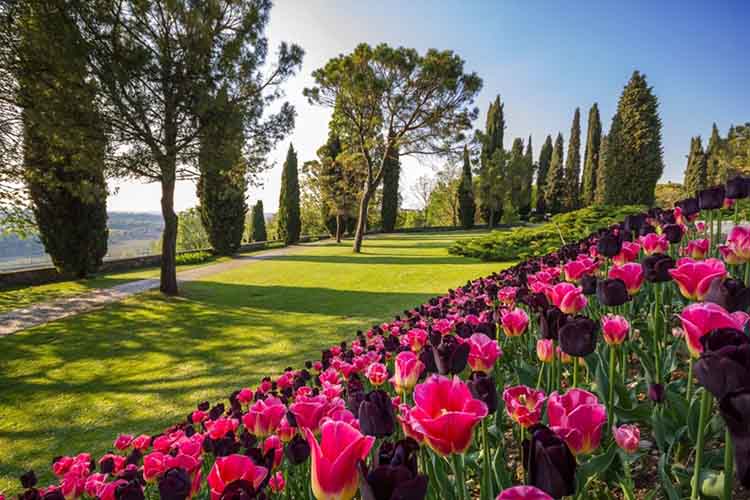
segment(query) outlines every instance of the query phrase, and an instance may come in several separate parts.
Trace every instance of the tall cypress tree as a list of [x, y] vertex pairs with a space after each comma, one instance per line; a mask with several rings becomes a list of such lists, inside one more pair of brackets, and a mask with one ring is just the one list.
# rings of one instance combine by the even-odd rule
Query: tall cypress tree
[[553, 213], [559, 213], [563, 208], [563, 198], [565, 187], [565, 174], [563, 162], [564, 148], [562, 133], [558, 133], [554, 146], [546, 178], [545, 199], [546, 211]]
[[18, 102], [21, 108], [24, 139], [23, 158], [24, 176], [32, 203], [32, 210], [41, 241], [58, 271], [82, 277], [98, 269], [106, 252], [108, 235], [106, 206], [107, 188], [104, 173], [104, 160], [107, 148], [107, 140], [97, 98], [98, 92], [88, 73], [86, 47], [75, 24], [70, 22], [57, 2], [32, 1], [23, 4], [16, 21], [21, 40], [17, 58]]
[[246, 194], [248, 185], [247, 176], [247, 164], [242, 152], [245, 141], [242, 114], [239, 109], [231, 109], [227, 102], [226, 92], [222, 90], [211, 101], [211, 105], [222, 111], [222, 120], [212, 119], [203, 127], [198, 158], [200, 175], [197, 187], [197, 192], [200, 203], [200, 214], [202, 223], [213, 249], [220, 255], [233, 255], [241, 245], [247, 211]]
[[587, 134], [581, 194], [581, 201], [583, 206], [587, 206], [593, 204], [595, 198], [596, 190], [597, 170], [599, 162], [601, 137], [602, 131], [600, 116], [597, 103], [594, 103], [590, 109], [588, 116]]
[[508, 178], [507, 185], [508, 186], [506, 203], [504, 212], [511, 212], [504, 215], [514, 217], [520, 213], [520, 209], [523, 203], [523, 190], [526, 174], [526, 162], [524, 154], [524, 146], [522, 138], [515, 138], [513, 141], [507, 165]]
[[721, 149], [721, 138], [716, 123], [714, 123], [712, 127], [712, 132], [706, 149], [707, 167], [707, 185], [715, 185], [726, 181], [722, 172], [720, 159]]
[[476, 207], [475, 205], [473, 183], [471, 166], [468, 149], [465, 145], [463, 155], [463, 166], [461, 179], [457, 190], [458, 204], [458, 215], [460, 223], [463, 229], [471, 229], [474, 225]]
[[687, 164], [684, 175], [684, 179], [683, 183], [685, 192], [688, 196], [695, 196], [697, 192], [707, 187], [707, 164], [706, 157], [704, 153], [700, 136], [691, 138], [691, 144]]
[[608, 192], [612, 183], [618, 182], [612, 175], [611, 163], [608, 154], [609, 146], [609, 135], [602, 135], [600, 145], [599, 162], [597, 170], [596, 185], [596, 189], [594, 199], [594, 203], [598, 205], [605, 205], [610, 196]]
[[258, 200], [252, 209], [251, 222], [252, 220], [252, 241], [267, 241], [267, 235], [264, 212], [262, 200]]
[[503, 143], [505, 126], [504, 113], [504, 106], [499, 96], [490, 104], [487, 115], [481, 155], [481, 163], [479, 175], [480, 193], [480, 212], [482, 216], [492, 228], [499, 220], [502, 215], [502, 207], [503, 201], [499, 194], [502, 189], [498, 184], [504, 177], [505, 162], [497, 152], [503, 152]]
[[527, 218], [531, 210], [532, 202], [532, 188], [534, 172], [532, 138], [530, 135], [526, 144], [526, 148], [524, 156], [524, 173], [522, 181], [521, 202], [519, 209], [519, 213], [522, 218]]
[[[630, 204], [653, 205], [655, 196], [655, 186], [664, 169], [661, 133], [662, 124], [658, 112], [658, 100], [646, 81], [645, 75], [635, 71], [620, 97], [616, 113], [609, 133], [608, 158], [617, 169], [617, 182], [607, 189], [607, 203], [617, 205]], [[618, 122], [618, 127], [614, 126], [615, 118]]]
[[384, 232], [392, 232], [395, 228], [399, 206], [399, 184], [400, 164], [397, 150], [392, 154], [390, 154], [384, 165], [381, 211], [382, 228]]
[[537, 192], [536, 205], [536, 210], [538, 214], [542, 214], [546, 213], [546, 185], [548, 172], [553, 150], [553, 146], [551, 136], [547, 135], [546, 139], [540, 151], [536, 179]]
[[565, 167], [565, 188], [563, 192], [563, 210], [568, 211], [577, 209], [580, 205], [580, 171], [581, 167], [580, 146], [580, 136], [581, 132], [580, 123], [580, 109], [576, 108], [574, 114], [569, 142]]
[[301, 230], [300, 207], [300, 196], [298, 176], [297, 156], [292, 144], [290, 143], [286, 160], [283, 166], [278, 217], [278, 239], [283, 240], [286, 245], [295, 243], [299, 241]]

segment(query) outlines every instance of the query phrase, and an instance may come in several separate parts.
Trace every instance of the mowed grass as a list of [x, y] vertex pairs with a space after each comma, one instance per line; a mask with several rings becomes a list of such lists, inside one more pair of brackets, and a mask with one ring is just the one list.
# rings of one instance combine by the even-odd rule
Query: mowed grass
[[457, 238], [468, 237], [470, 233], [436, 233], [383, 236], [366, 241], [362, 255], [352, 254], [349, 244], [312, 246], [185, 285], [182, 297], [169, 299], [155, 292], [143, 294], [99, 311], [38, 327], [0, 340], [0, 491], [13, 492], [19, 490], [18, 475], [33, 467], [45, 485], [53, 479], [48, 467], [53, 456], [89, 451], [96, 455], [107, 451], [118, 433], [157, 433], [181, 419], [201, 400], [222, 401], [234, 389], [255, 384], [264, 376], [280, 374], [286, 366], [299, 367], [307, 360], [317, 358], [322, 348], [354, 337], [355, 331], [385, 320], [471, 278], [487, 275], [506, 265], [447, 255], [447, 247]]

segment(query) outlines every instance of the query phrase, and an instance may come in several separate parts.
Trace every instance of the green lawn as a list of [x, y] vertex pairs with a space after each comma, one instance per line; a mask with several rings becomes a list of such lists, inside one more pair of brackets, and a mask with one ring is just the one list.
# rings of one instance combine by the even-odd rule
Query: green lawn
[[118, 432], [156, 433], [183, 417], [198, 401], [225, 398], [233, 389], [257, 383], [264, 375], [280, 373], [286, 366], [298, 367], [307, 359], [316, 358], [322, 348], [354, 336], [354, 331], [385, 319], [471, 278], [486, 275], [505, 265], [447, 255], [447, 246], [458, 237], [467, 237], [467, 233], [389, 235], [366, 241], [363, 254], [353, 255], [348, 244], [314, 246], [185, 285], [183, 297], [167, 299], [152, 291], [99, 311], [42, 326], [0, 340], [0, 491], [18, 491], [17, 475], [34, 467], [44, 484], [52, 479], [49, 469], [51, 457], [85, 451], [106, 452]]

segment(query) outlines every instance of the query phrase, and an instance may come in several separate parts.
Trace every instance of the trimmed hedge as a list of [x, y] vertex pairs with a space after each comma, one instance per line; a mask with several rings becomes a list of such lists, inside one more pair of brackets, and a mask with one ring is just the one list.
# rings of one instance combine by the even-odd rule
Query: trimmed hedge
[[644, 211], [644, 206], [593, 206], [554, 216], [549, 221], [537, 226], [498, 231], [472, 239], [458, 241], [448, 250], [452, 254], [478, 258], [488, 261], [512, 261], [547, 254], [556, 250], [563, 244], [583, 238], [599, 228], [611, 225], [623, 220], [625, 216]]

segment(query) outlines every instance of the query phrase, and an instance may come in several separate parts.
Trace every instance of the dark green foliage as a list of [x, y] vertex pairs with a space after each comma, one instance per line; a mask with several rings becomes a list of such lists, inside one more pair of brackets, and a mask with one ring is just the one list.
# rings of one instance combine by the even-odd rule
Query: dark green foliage
[[458, 204], [458, 216], [462, 228], [467, 229], [471, 229], [474, 225], [476, 208], [474, 196], [472, 173], [468, 149], [465, 145], [463, 156], [463, 166], [461, 179], [457, 190]]
[[705, 154], [706, 154], [707, 184], [712, 186], [726, 181], [726, 177], [722, 171], [720, 156], [721, 158], [722, 140], [715, 122], [712, 127], [712, 131]]
[[564, 147], [562, 134], [558, 133], [551, 156], [549, 168], [546, 177], [546, 184], [544, 192], [546, 211], [554, 214], [560, 212], [564, 206], [562, 204], [565, 187], [565, 183], [563, 161], [563, 151]]
[[534, 171], [532, 139], [529, 135], [524, 156], [524, 165], [521, 189], [520, 204], [518, 208], [519, 215], [523, 218], [527, 218], [531, 211], [532, 201], [532, 188]]
[[601, 139], [600, 146], [599, 163], [597, 168], [596, 183], [596, 189], [594, 199], [594, 203], [598, 205], [603, 205], [610, 195], [608, 191], [616, 180], [612, 176], [613, 171], [608, 153], [609, 147], [609, 135], [603, 135]]
[[580, 136], [581, 132], [580, 123], [580, 109], [576, 108], [571, 128], [570, 139], [568, 146], [565, 168], [564, 183], [565, 187], [563, 191], [563, 210], [568, 211], [577, 209], [580, 205], [580, 171], [581, 167], [580, 146]]
[[253, 205], [251, 218], [252, 224], [252, 241], [265, 241], [268, 239], [267, 235], [264, 212], [262, 199], [257, 202], [254, 206]]
[[505, 126], [504, 113], [504, 105], [498, 96], [489, 106], [487, 114], [480, 161], [479, 181], [480, 189], [480, 213], [483, 219], [492, 227], [498, 223], [502, 215], [505, 188], [501, 185], [505, 182], [505, 160], [503, 148], [503, 142]]
[[700, 136], [691, 138], [691, 144], [684, 176], [683, 186], [685, 194], [689, 196], [695, 196], [697, 192], [708, 187], [707, 180], [707, 161], [703, 149]]
[[[107, 220], [106, 205], [107, 189], [104, 174], [104, 161], [107, 145], [102, 117], [96, 105], [98, 88], [90, 81], [86, 64], [87, 56], [77, 28], [64, 17], [57, 7], [46, 3], [32, 1], [17, 19], [21, 41], [17, 76], [19, 85], [18, 101], [21, 106], [24, 138], [23, 160], [24, 174], [40, 239], [58, 271], [83, 277], [97, 269], [107, 251]], [[44, 79], [36, 73], [44, 68]]]
[[537, 213], [542, 214], [546, 213], [546, 202], [545, 198], [547, 178], [553, 150], [553, 146], [551, 136], [548, 135], [541, 149], [538, 164], [536, 178], [537, 195], [536, 196], [536, 209]]
[[389, 155], [384, 165], [381, 212], [381, 216], [382, 228], [384, 232], [392, 232], [395, 228], [399, 206], [399, 183], [400, 165], [398, 153]]
[[504, 211], [504, 215], [508, 222], [512, 222], [511, 218], [515, 218], [519, 212], [519, 208], [525, 203], [523, 190], [528, 171], [524, 154], [524, 146], [522, 138], [515, 138], [512, 144], [507, 165], [507, 196]]
[[[224, 112], [224, 120], [213, 120], [204, 126], [200, 144], [199, 159], [200, 176], [197, 187], [197, 192], [200, 203], [201, 220], [205, 229], [212, 247], [218, 255], [232, 255], [239, 249], [244, 231], [245, 217], [247, 212], [246, 195], [247, 185], [247, 165], [242, 153], [244, 141], [243, 116], [236, 108], [233, 112]], [[226, 107], [226, 93], [220, 93], [213, 104], [222, 108]]]
[[516, 228], [504, 231], [496, 232], [471, 239], [457, 241], [448, 251], [453, 254], [496, 261], [514, 261], [547, 254], [559, 248], [563, 242], [577, 241], [599, 228], [608, 226], [623, 219], [627, 215], [642, 212], [643, 206], [622, 206], [618, 207], [594, 206], [554, 216], [551, 222], [532, 228]]
[[278, 221], [277, 238], [284, 241], [287, 244], [292, 244], [299, 241], [301, 230], [300, 207], [300, 195], [298, 178], [297, 155], [293, 148], [291, 143], [288, 150], [286, 161], [283, 166], [278, 216]]
[[609, 131], [608, 160], [616, 176], [607, 192], [604, 203], [616, 205], [635, 204], [653, 205], [656, 184], [664, 169], [661, 133], [662, 124], [658, 112], [658, 100], [646, 81], [645, 75], [635, 71], [620, 97], [616, 113]]
[[595, 200], [596, 190], [597, 170], [599, 162], [602, 130], [599, 111], [597, 103], [594, 103], [589, 111], [588, 120], [588, 128], [584, 162], [583, 175], [581, 186], [581, 202], [584, 207], [593, 204]]
[[193, 252], [189, 252], [181, 253], [176, 256], [176, 265], [194, 265], [204, 263], [212, 259], [213, 255], [207, 251], [195, 251]]

